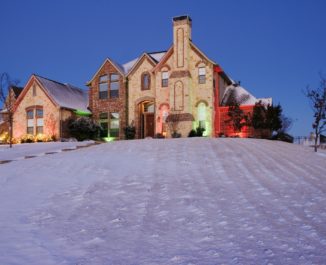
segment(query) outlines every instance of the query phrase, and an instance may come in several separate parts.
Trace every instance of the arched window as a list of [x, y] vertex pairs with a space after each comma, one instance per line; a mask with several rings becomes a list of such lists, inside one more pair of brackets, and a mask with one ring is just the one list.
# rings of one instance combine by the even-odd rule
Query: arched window
[[43, 120], [43, 107], [41, 106], [31, 106], [26, 109], [27, 127], [27, 131], [26, 129], [27, 134], [32, 134], [30, 135], [39, 134], [43, 134], [44, 121]]
[[207, 107], [205, 103], [203, 102], [202, 102], [198, 104], [197, 109], [197, 115], [199, 124], [198, 124], [200, 128], [206, 129], [206, 119], [207, 115], [206, 111]]
[[150, 88], [150, 75], [147, 71], [146, 73], [143, 73], [141, 79], [141, 90], [149, 90]]

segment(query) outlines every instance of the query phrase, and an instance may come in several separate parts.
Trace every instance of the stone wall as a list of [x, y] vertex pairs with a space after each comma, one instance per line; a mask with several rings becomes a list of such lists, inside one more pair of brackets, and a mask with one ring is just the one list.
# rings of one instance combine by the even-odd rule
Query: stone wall
[[[38, 106], [43, 107], [43, 122], [44, 120], [43, 132], [44, 134], [58, 138], [60, 137], [60, 122], [59, 107], [55, 105], [45, 93], [43, 89], [39, 86], [38, 82], [36, 82], [34, 76], [30, 81], [24, 89], [19, 98], [18, 104], [14, 113], [13, 126], [13, 138], [19, 138], [27, 134], [27, 120], [26, 109], [32, 107]], [[33, 97], [33, 86], [35, 86], [36, 91], [36, 95]], [[36, 120], [33, 121], [36, 123]]]

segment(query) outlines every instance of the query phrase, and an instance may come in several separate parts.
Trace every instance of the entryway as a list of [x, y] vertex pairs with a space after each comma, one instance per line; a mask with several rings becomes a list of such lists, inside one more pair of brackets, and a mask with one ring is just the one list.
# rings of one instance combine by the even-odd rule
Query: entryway
[[140, 138], [153, 137], [154, 137], [155, 125], [155, 109], [154, 102], [152, 101], [144, 101], [139, 104], [139, 111], [140, 121], [139, 126]]

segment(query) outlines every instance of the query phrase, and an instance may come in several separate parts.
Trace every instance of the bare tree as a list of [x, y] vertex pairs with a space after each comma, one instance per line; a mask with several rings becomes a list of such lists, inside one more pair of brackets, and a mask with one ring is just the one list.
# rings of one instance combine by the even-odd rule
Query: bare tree
[[15, 102], [13, 93], [11, 91], [11, 87], [17, 84], [19, 82], [17, 81], [13, 81], [10, 77], [8, 73], [2, 73], [0, 76], [0, 101], [2, 104], [4, 109], [3, 110], [4, 117], [3, 117], [5, 122], [8, 122], [9, 126], [9, 142], [10, 148], [12, 147], [13, 127], [13, 122], [14, 104]]
[[318, 88], [314, 89], [307, 87], [305, 92], [304, 93], [309, 100], [312, 109], [314, 114], [314, 120], [312, 126], [314, 130], [315, 134], [315, 138], [314, 149], [316, 153], [317, 151], [317, 146], [318, 140], [321, 134], [325, 131], [326, 131], [326, 80], [321, 74], [320, 77], [320, 84]]

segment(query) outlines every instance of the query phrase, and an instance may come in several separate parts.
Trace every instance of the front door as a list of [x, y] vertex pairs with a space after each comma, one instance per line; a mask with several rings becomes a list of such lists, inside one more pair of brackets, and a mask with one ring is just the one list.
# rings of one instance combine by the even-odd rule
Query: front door
[[144, 137], [154, 137], [154, 113], [144, 113]]

